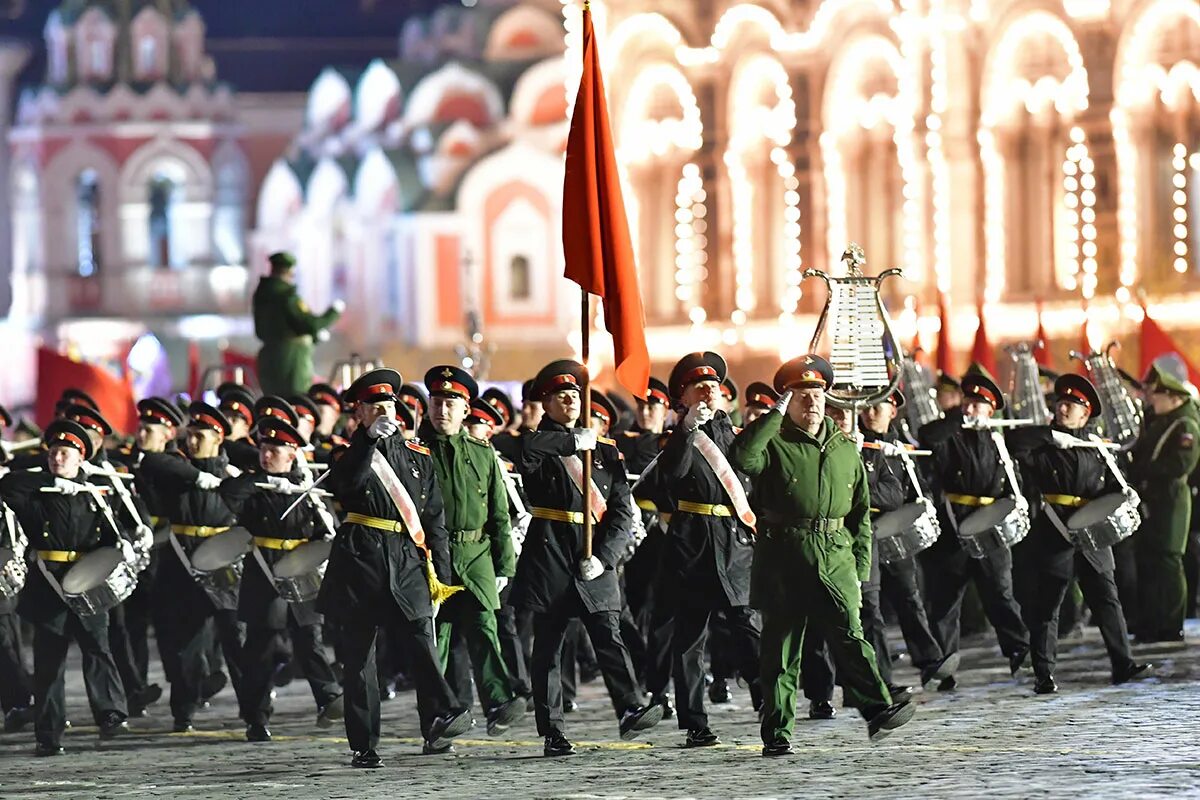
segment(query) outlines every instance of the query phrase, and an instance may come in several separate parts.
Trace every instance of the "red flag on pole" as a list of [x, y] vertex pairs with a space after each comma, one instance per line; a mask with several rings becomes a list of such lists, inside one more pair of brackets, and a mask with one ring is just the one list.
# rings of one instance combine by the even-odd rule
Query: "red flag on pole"
[[994, 351], [988, 339], [985, 324], [983, 304], [981, 303], [977, 305], [978, 324], [972, 348], [972, 361], [984, 367], [993, 377], [997, 372]]
[[1050, 368], [1052, 364], [1052, 357], [1049, 348], [1049, 339], [1043, 324], [1042, 307], [1040, 303], [1037, 306], [1037, 328], [1035, 336], [1036, 340], [1033, 352], [1036, 362], [1041, 366]]
[[55, 404], [65, 389], [74, 388], [84, 391], [95, 400], [106, 420], [120, 433], [132, 433], [136, 427], [138, 418], [131, 385], [125, 379], [114, 375], [102, 367], [82, 361], [76, 361], [49, 348], [39, 347], [37, 354], [37, 390], [35, 412], [36, 423], [43, 428], [53, 420]]
[[590, 11], [585, 2], [583, 13], [583, 71], [571, 122], [567, 145], [563, 201], [563, 234], [566, 276], [585, 291], [603, 298], [605, 326], [613, 338], [617, 380], [636, 397], [645, 396], [651, 367], [645, 338], [643, 310], [638, 285], [635, 261], [621, 190], [597, 48]]
[[1194, 385], [1200, 386], [1200, 370], [1185, 356], [1184, 352], [1150, 315], [1147, 308], [1143, 307], [1144, 313], [1140, 331], [1140, 372], [1138, 377], [1144, 376], [1156, 359], [1167, 354], [1176, 354], [1188, 371], [1188, 380]]
[[952, 376], [956, 374], [954, 368], [952, 347], [950, 342], [949, 319], [945, 304], [945, 295], [939, 291], [938, 298], [938, 310], [940, 325], [937, 337], [937, 347], [936, 364], [938, 371]]

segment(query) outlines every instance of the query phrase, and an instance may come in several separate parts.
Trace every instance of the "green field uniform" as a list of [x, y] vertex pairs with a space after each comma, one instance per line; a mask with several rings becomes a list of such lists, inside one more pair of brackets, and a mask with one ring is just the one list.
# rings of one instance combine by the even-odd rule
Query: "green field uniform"
[[335, 323], [341, 314], [332, 308], [320, 315], [313, 315], [299, 295], [295, 286], [279, 277], [267, 276], [262, 278], [253, 295], [252, 304], [256, 336], [264, 343], [258, 355], [258, 377], [263, 394], [286, 397], [306, 393], [313, 380], [313, 359], [314, 337]]

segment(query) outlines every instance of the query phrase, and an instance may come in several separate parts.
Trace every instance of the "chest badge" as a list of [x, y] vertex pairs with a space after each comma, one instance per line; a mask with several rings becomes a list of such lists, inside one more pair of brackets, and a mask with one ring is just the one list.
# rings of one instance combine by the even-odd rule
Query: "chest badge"
[[420, 479], [420, 473], [416, 467], [411, 467], [410, 469], [412, 476], [416, 479]]

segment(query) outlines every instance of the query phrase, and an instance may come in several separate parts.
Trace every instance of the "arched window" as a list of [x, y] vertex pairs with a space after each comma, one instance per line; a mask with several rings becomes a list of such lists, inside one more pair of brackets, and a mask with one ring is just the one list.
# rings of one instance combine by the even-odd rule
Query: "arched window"
[[137, 71], [140, 78], [149, 79], [157, 77], [157, 42], [154, 36], [146, 35], [141, 38], [138, 44], [138, 64]]
[[97, 174], [94, 170], [88, 169], [79, 174], [76, 187], [77, 271], [80, 276], [87, 278], [99, 272], [101, 255], [100, 222], [100, 188]]
[[528, 300], [532, 297], [531, 278], [531, 266], [529, 258], [524, 255], [514, 255], [510, 260], [509, 289], [509, 299], [515, 301], [523, 301]]
[[148, 258], [150, 266], [159, 267], [168, 267], [179, 266], [173, 246], [178, 203], [182, 187], [165, 172], [157, 171], [151, 178], [148, 191], [149, 219], [149, 247]]

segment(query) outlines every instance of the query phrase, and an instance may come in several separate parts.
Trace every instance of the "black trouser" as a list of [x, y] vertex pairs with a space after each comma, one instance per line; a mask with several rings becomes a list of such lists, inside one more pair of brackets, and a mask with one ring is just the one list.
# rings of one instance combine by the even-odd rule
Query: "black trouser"
[[562, 647], [572, 620], [578, 618], [587, 632], [595, 651], [598, 665], [602, 674], [618, 719], [625, 710], [642, 704], [631, 660], [620, 633], [619, 611], [588, 612], [577, 594], [572, 592], [570, 597], [562, 602], [551, 612], [534, 613], [534, 645], [531, 664], [531, 671], [538, 733], [543, 736], [564, 732], [562, 661]]
[[811, 625], [806, 631], [802, 645], [801, 668], [801, 683], [804, 696], [811, 702], [828, 702], [832, 700], [835, 684], [835, 675], [832, 659], [824, 636]]
[[734, 645], [728, 618], [722, 613], [714, 613], [710, 619], [709, 625], [707, 646], [710, 662], [710, 670], [714, 681], [725, 681], [737, 674], [738, 668], [733, 657]]
[[107, 614], [98, 614], [83, 619], [69, 611], [62, 635], [42, 625], [35, 626], [33, 651], [34, 657], [35, 730], [38, 743], [56, 746], [60, 743], [66, 720], [65, 695], [65, 672], [69, 644], [73, 639], [81, 650], [84, 681], [94, 721], [99, 725], [111, 714], [123, 720], [127, 715], [126, 697], [109, 647]]
[[[693, 602], [680, 604], [675, 615], [672, 636], [673, 674], [679, 729], [686, 730], [708, 727], [708, 719], [704, 704], [704, 654], [710, 619], [718, 609]], [[750, 682], [758, 681], [760, 631], [749, 606], [727, 607], [721, 608], [728, 626], [731, 655], [738, 671]]]
[[675, 626], [673, 608], [664, 601], [663, 592], [658, 590], [648, 616], [649, 620], [645, 635], [646, 650], [645, 661], [645, 684], [647, 691], [654, 695], [665, 695], [672, 672], [672, 634]]
[[1072, 548], [1052, 553], [1039, 552], [1034, 573], [1036, 580], [1031, 584], [1030, 597], [1032, 607], [1029, 611], [1033, 668], [1039, 676], [1050, 676], [1055, 668], [1058, 636], [1058, 619], [1062, 603], [1074, 574], [1078, 581], [1085, 600], [1099, 629], [1115, 673], [1124, 672], [1132, 666], [1133, 660], [1127, 629], [1113, 573], [1107, 570], [1100, 571], [1080, 552]]
[[144, 688], [149, 682], [149, 628], [154, 608], [154, 582], [156, 578], [158, 563], [158, 554], [152, 550], [149, 565], [138, 577], [138, 583], [133, 593], [122, 605], [124, 616], [124, 623], [133, 669], [139, 685]]
[[[218, 610], [209, 617], [193, 614], [183, 615], [163, 632], [169, 639], [172, 658], [177, 665], [177, 673], [171, 685], [170, 704], [175, 721], [190, 721], [201, 701], [203, 679], [211, 672], [208, 656], [214, 632], [234, 689], [240, 701], [242, 676], [240, 666], [242, 643], [241, 630], [234, 610]], [[213, 631], [208, 627], [211, 618]]]
[[[497, 613], [497, 629], [503, 657], [509, 672], [514, 693], [523, 696], [529, 696], [532, 692], [525, 648], [518, 630], [516, 610], [506, 602]], [[463, 694], [456, 689], [456, 693]]]
[[[375, 648], [379, 628], [373, 620], [351, 616], [343, 621], [341, 631], [344, 666], [344, 681], [345, 723], [350, 749], [356, 752], [375, 749], [378, 745], [381, 728], [380, 696]], [[409, 658], [409, 677], [414, 681], [422, 735], [427, 735], [435, 718], [457, 711], [463, 707], [442, 674], [435, 645], [433, 620], [430, 616], [408, 621], [395, 609], [395, 618], [386, 626], [394, 644], [403, 649]]]
[[882, 679], [889, 688], [893, 685], [891, 656], [886, 639], [886, 629], [882, 614], [880, 599], [880, 584], [876, 582], [868, 582], [862, 586], [862, 606], [860, 614], [865, 638], [875, 651], [877, 668]]
[[241, 663], [242, 673], [239, 702], [242, 719], [248, 724], [268, 725], [272, 710], [270, 695], [278, 651], [286, 634], [290, 634], [292, 645], [292, 658], [300, 674], [308, 681], [318, 710], [322, 709], [341, 694], [342, 690], [325, 655], [319, 624], [297, 625], [289, 613], [286, 630], [254, 626], [248, 627]]
[[0, 616], [0, 711], [6, 713], [15, 708], [29, 708], [32, 704], [33, 686], [32, 679], [22, 658], [20, 620], [15, 612], [2, 612]]
[[1029, 649], [1029, 634], [1014, 596], [1012, 572], [1012, 552], [1006, 548], [994, 550], [981, 559], [970, 558], [958, 543], [954, 533], [946, 531], [939, 542], [919, 555], [927, 578], [929, 616], [943, 653], [947, 655], [958, 652], [960, 637], [960, 618], [964, 593], [969, 581], [973, 582], [978, 590], [985, 613], [995, 630], [1000, 647], [1005, 656], [1011, 657]]
[[[920, 590], [918, 567], [914, 556], [887, 564], [881, 564], [881, 589], [896, 613], [914, 667], [921, 669], [937, 664], [944, 658], [944, 654], [931, 628]], [[864, 628], [867, 619], [864, 614]]]
[[622, 639], [626, 644], [640, 687], [644, 682], [647, 649], [645, 639], [627, 602], [623, 602], [623, 606], [620, 616], [620, 628]]
[[122, 603], [109, 611], [108, 637], [110, 649], [127, 697], [131, 697], [145, 690], [146, 684], [136, 665], [130, 633], [127, 627], [127, 619], [126, 604]]
[[1114, 577], [1125, 618], [1127, 627], [1134, 627], [1137, 622], [1140, 606], [1139, 602], [1138, 575], [1136, 556], [1136, 542], [1138, 533], [1132, 535], [1112, 547], [1115, 564]]

